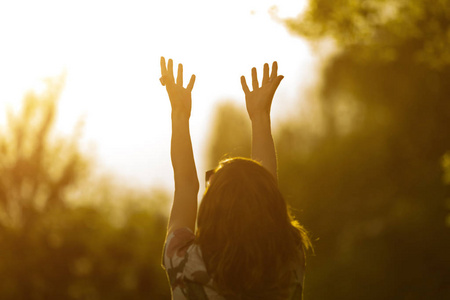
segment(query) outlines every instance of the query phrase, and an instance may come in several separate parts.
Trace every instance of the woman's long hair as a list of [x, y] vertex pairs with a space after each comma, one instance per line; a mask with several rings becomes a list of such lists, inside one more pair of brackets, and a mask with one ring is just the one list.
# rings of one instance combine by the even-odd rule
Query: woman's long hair
[[196, 242], [202, 250], [204, 260], [209, 273], [212, 277], [220, 293], [227, 297], [235, 299], [258, 298], [276, 299], [280, 297], [286, 297], [288, 292], [291, 273], [289, 267], [304, 263], [304, 249], [310, 247], [310, 242], [304, 229], [291, 218], [287, 205], [278, 188], [275, 178], [263, 167], [258, 163], [252, 160], [243, 158], [234, 158], [222, 161], [216, 169], [206, 190], [200, 205], [197, 224]]

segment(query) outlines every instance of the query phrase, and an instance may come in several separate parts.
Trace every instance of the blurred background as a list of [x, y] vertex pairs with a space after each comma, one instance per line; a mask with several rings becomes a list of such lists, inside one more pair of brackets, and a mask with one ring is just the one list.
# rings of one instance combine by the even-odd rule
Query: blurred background
[[173, 186], [170, 159], [170, 105], [160, 81], [159, 59], [162, 55], [184, 65], [185, 79], [193, 73], [197, 76], [193, 97], [191, 131], [199, 178], [226, 156], [250, 156], [250, 128], [239, 80], [240, 75], [250, 76], [250, 69], [277, 60], [280, 74], [286, 76], [275, 96], [273, 107], [273, 131], [278, 154], [280, 186], [295, 215], [311, 234], [316, 252], [308, 255], [304, 299], [450, 299], [450, 0], [228, 1], [220, 4], [213, 1], [38, 1], [0, 2], [0, 299], [171, 299], [168, 283], [160, 262]]

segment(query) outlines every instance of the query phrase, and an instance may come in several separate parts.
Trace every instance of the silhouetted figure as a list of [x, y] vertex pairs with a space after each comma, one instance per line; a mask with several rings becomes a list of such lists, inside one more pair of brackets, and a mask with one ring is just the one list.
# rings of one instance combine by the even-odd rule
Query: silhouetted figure
[[174, 173], [175, 186], [174, 199], [169, 221], [163, 261], [164, 267], [168, 275], [172, 291], [173, 299], [302, 299], [305, 262], [304, 250], [310, 246], [310, 242], [303, 228], [290, 217], [288, 207], [279, 190], [277, 180], [277, 162], [274, 144], [271, 132], [270, 112], [273, 95], [284, 76], [277, 76], [277, 62], [273, 63], [271, 74], [269, 76], [269, 65], [265, 63], [261, 88], [258, 82], [256, 69], [252, 68], [252, 92], [248, 87], [244, 76], [240, 77], [245, 96], [247, 110], [252, 126], [252, 159], [242, 158], [233, 158], [222, 161], [214, 171], [208, 173], [207, 186], [197, 215], [197, 198], [199, 186], [189, 131], [189, 121], [191, 109], [191, 93], [196, 78], [193, 74], [187, 87], [183, 88], [183, 68], [179, 63], [176, 82], [173, 73], [173, 61], [169, 60], [167, 66], [164, 58], [161, 58], [161, 83], [166, 86], [172, 109], [172, 127], [171, 156]]

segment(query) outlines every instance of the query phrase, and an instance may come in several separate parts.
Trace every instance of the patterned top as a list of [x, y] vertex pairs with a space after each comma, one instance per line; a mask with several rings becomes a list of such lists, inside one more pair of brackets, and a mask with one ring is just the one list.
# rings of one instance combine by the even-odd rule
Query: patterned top
[[[208, 275], [199, 245], [194, 243], [195, 237], [194, 233], [188, 227], [184, 227], [175, 230], [169, 234], [166, 240], [163, 257], [163, 266], [167, 273], [172, 291], [172, 299], [177, 300], [191, 299], [206, 300], [226, 300], [215, 290], [212, 278]], [[290, 297], [287, 299], [302, 299], [302, 289], [304, 273], [304, 265], [292, 267], [295, 276], [292, 276], [292, 282], [290, 286]]]

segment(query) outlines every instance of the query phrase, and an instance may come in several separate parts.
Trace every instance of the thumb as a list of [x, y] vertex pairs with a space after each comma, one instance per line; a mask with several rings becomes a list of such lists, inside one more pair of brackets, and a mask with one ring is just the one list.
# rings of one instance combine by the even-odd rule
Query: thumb
[[274, 90], [276, 90], [284, 77], [285, 76], [279, 75], [281, 76], [277, 76], [277, 78], [275, 80], [274, 86]]

